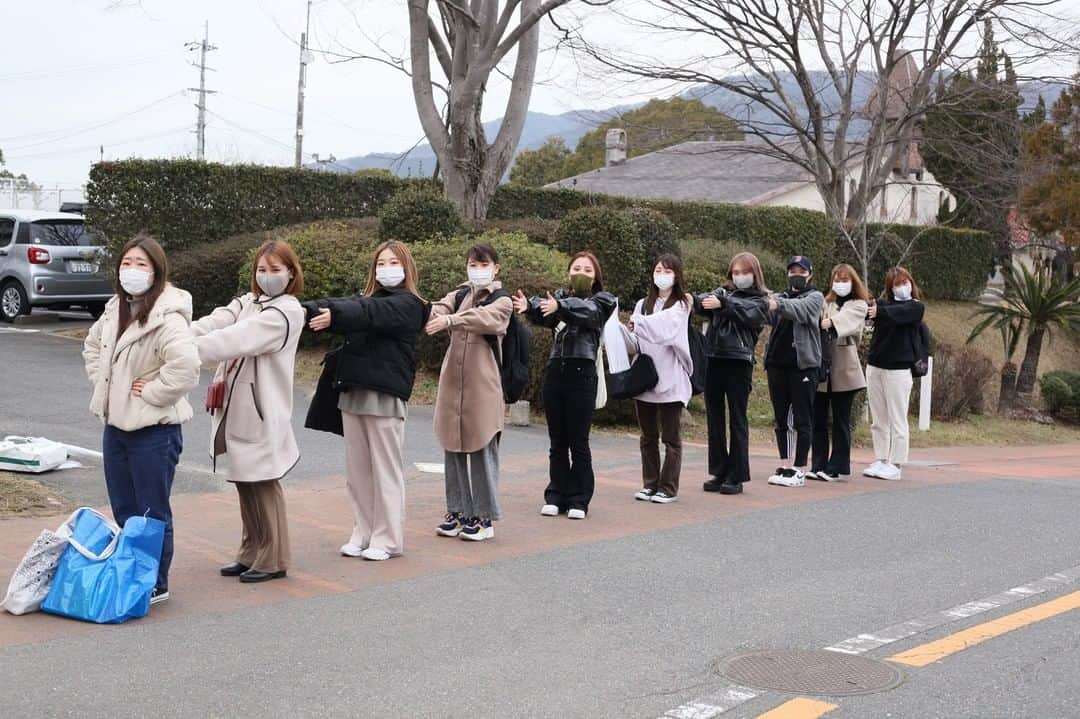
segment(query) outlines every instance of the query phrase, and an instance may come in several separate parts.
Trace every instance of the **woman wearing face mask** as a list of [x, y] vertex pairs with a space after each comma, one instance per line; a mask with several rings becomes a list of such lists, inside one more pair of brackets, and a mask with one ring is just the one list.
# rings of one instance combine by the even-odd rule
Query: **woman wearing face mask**
[[[640, 431], [643, 488], [635, 494], [636, 500], [667, 503], [677, 501], [681, 468], [681, 415], [692, 394], [690, 378], [693, 368], [688, 339], [688, 326], [693, 298], [684, 291], [683, 262], [675, 254], [664, 254], [657, 259], [648, 295], [636, 304], [628, 326], [638, 350], [653, 359], [659, 380], [653, 388], [635, 398], [635, 405]], [[661, 465], [659, 443], [662, 439], [665, 448], [664, 457]]]
[[239, 577], [239, 582], [252, 583], [285, 577], [290, 556], [285, 500], [280, 481], [297, 463], [300, 456], [292, 428], [293, 380], [296, 350], [306, 315], [295, 295], [303, 292], [303, 275], [298, 257], [286, 242], [268, 241], [258, 249], [253, 263], [250, 292], [192, 324], [202, 364], [219, 363], [215, 378], [224, 389], [220, 407], [212, 408], [211, 458], [227, 453], [229, 460], [229, 478], [238, 491], [243, 536], [235, 561], [219, 569], [222, 576]]
[[812, 439], [812, 409], [822, 355], [819, 323], [824, 304], [823, 294], [811, 285], [812, 265], [810, 259], [800, 254], [790, 258], [787, 269], [789, 286], [786, 291], [768, 298], [772, 328], [765, 353], [765, 365], [773, 408], [778, 450], [782, 465], [768, 480], [769, 484], [791, 487], [803, 486]]
[[[378, 561], [401, 555], [404, 548], [404, 426], [416, 371], [415, 344], [427, 321], [430, 307], [418, 294], [416, 266], [406, 244], [391, 240], [376, 247], [362, 294], [347, 298], [304, 302], [310, 328], [317, 332], [328, 330], [345, 335], [344, 344], [334, 356], [335, 365], [328, 383], [321, 382], [308, 415], [308, 426], [342, 433], [345, 439], [347, 487], [354, 512], [354, 527], [351, 537], [340, 549], [342, 555]], [[315, 408], [329, 406], [331, 416], [314, 416]]]
[[[703, 487], [705, 491], [732, 495], [742, 493], [742, 484], [750, 480], [748, 402], [752, 387], [752, 371], [755, 360], [754, 351], [761, 330], [768, 320], [767, 291], [759, 261], [754, 254], [743, 252], [735, 255], [729, 265], [726, 282], [721, 288], [695, 296], [695, 309], [698, 314], [707, 318], [706, 351], [709, 361], [706, 377], [705, 397], [708, 432], [708, 478]], [[730, 446], [727, 436], [730, 423]]]
[[570, 519], [585, 519], [594, 488], [589, 437], [597, 390], [597, 361], [603, 326], [617, 306], [617, 298], [603, 290], [601, 266], [591, 252], [580, 252], [573, 256], [568, 267], [570, 289], [561, 289], [544, 297], [526, 298], [519, 289], [513, 299], [515, 311], [526, 315], [531, 322], [554, 330], [553, 347], [547, 367], [543, 392], [550, 444], [549, 482], [541, 515], [557, 516], [564, 511]]
[[[865, 324], [868, 295], [866, 288], [854, 268], [847, 264], [839, 264], [832, 270], [829, 291], [825, 297], [825, 306], [819, 326], [833, 338], [830, 371], [827, 378], [817, 386], [814, 402], [812, 466], [807, 478], [824, 481], [835, 481], [850, 474], [851, 410], [855, 394], [865, 387], [866, 383], [858, 353], [858, 346]], [[830, 455], [829, 411], [832, 415], [832, 446]]]
[[499, 361], [493, 352], [501, 350], [501, 342], [489, 343], [486, 337], [503, 337], [514, 308], [511, 298], [496, 278], [500, 270], [497, 251], [488, 244], [479, 244], [469, 249], [466, 259], [467, 281], [434, 304], [425, 330], [430, 336], [444, 331], [450, 334], [450, 342], [440, 372], [434, 419], [435, 431], [444, 450], [447, 512], [443, 522], [435, 529], [438, 535], [478, 541], [494, 538], [493, 522], [501, 518], [497, 488], [499, 470], [498, 451], [505, 409]]
[[88, 332], [83, 352], [87, 374], [93, 388], [91, 411], [105, 423], [103, 440], [104, 472], [114, 519], [122, 526], [131, 516], [147, 515], [165, 522], [166, 526], [157, 582], [151, 597], [152, 604], [169, 598], [168, 576], [173, 554], [173, 526], [170, 499], [171, 488], [182, 447], [181, 425], [194, 415], [185, 395], [197, 384], [200, 364], [190, 326], [192, 307], [190, 294], [169, 284], [167, 260], [162, 247], [150, 236], [138, 235], [124, 245], [118, 256], [116, 295], [107, 303], [105, 311]]
[[913, 384], [912, 367], [920, 357], [921, 327], [925, 311], [919, 290], [911, 274], [903, 267], [894, 267], [886, 272], [883, 297], [870, 306], [868, 316], [874, 323], [866, 373], [868, 397], [872, 422], [872, 437], [876, 461], [862, 473], [866, 476], [889, 480], [900, 480], [902, 475], [901, 467], [908, 459], [909, 440], [908, 411], [910, 392]]

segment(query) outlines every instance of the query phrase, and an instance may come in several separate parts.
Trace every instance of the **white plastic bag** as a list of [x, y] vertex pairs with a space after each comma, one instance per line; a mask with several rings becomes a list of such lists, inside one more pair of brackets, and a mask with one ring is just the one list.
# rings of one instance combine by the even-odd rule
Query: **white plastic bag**
[[68, 543], [75, 520], [81, 511], [97, 512], [89, 508], [81, 508], [74, 511], [62, 525], [55, 530], [43, 530], [30, 547], [16, 568], [10, 582], [4, 599], [0, 606], [11, 614], [19, 615], [37, 611], [47, 595], [61, 557]]
[[40, 473], [56, 469], [67, 461], [68, 455], [66, 447], [62, 444], [40, 437], [7, 436], [0, 443], [0, 470], [34, 473]]

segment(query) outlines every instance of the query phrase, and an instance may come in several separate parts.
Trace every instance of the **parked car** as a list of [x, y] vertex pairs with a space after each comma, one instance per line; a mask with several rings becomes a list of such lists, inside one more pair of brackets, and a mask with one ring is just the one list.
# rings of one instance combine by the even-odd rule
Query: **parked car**
[[52, 309], [82, 308], [95, 317], [99, 316], [113, 293], [106, 247], [102, 236], [86, 226], [81, 214], [0, 209], [0, 321], [11, 322], [16, 316], [29, 314], [33, 307]]

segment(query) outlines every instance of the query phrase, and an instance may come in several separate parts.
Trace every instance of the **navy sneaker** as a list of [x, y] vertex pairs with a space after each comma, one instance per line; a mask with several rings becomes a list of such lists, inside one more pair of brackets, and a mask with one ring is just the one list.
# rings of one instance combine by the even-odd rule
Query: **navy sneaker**
[[460, 533], [460, 538], [464, 540], [480, 541], [494, 538], [494, 532], [491, 519], [485, 518], [473, 517], [466, 522]]
[[150, 603], [152, 605], [164, 602], [169, 599], [169, 592], [167, 588], [154, 588], [151, 594]]
[[445, 516], [443, 522], [437, 526], [436, 533], [441, 536], [452, 537], [458, 536], [466, 525], [460, 512], [448, 512]]

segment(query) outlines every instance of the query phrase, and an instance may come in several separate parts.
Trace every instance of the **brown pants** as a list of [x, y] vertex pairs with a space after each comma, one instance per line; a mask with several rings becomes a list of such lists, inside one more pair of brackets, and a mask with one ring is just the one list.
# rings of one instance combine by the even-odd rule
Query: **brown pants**
[[[639, 426], [641, 430], [640, 447], [644, 487], [676, 496], [678, 492], [681, 464], [682, 447], [681, 438], [681, 420], [683, 405], [678, 402], [659, 404], [640, 401], [635, 402]], [[665, 452], [662, 467], [658, 442], [661, 438], [665, 447]]]
[[346, 457], [347, 490], [354, 511], [354, 528], [350, 541], [359, 547], [381, 549], [393, 556], [402, 554], [404, 539], [405, 490], [404, 481], [404, 419], [363, 415], [342, 412]]
[[290, 559], [290, 546], [285, 500], [280, 481], [274, 480], [257, 482], [236, 482], [243, 529], [241, 546], [236, 561], [241, 564], [262, 572], [274, 572], [287, 570]]

